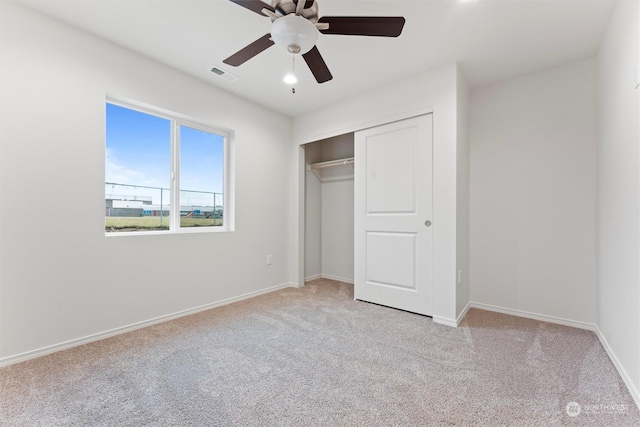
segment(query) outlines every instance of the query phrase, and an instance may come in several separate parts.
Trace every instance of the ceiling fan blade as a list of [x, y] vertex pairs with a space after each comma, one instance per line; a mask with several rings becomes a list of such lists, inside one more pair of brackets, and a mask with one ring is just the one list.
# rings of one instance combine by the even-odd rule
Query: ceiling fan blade
[[302, 55], [304, 59], [318, 83], [323, 83], [328, 81], [333, 78], [325, 62], [316, 46], [314, 46], [310, 51]]
[[248, 9], [263, 16], [262, 9], [266, 8], [268, 10], [275, 13], [275, 9], [271, 5], [264, 2], [260, 0], [229, 0], [232, 2]]
[[255, 41], [239, 51], [234, 54], [223, 61], [226, 64], [237, 67], [260, 53], [273, 45], [274, 43], [271, 39], [271, 34], [269, 33], [259, 39]]
[[319, 23], [329, 23], [329, 29], [325, 30], [320, 30], [321, 33], [326, 34], [352, 35], [367, 36], [397, 37], [401, 34], [405, 21], [405, 17], [323, 17], [318, 20]]

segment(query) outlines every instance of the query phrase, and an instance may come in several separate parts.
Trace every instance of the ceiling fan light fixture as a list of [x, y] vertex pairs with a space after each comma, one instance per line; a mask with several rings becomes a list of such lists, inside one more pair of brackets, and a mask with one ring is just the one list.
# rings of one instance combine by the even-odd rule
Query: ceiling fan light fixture
[[290, 14], [277, 19], [272, 25], [271, 34], [273, 42], [277, 45], [282, 47], [288, 52], [292, 54], [304, 54], [308, 52], [315, 46], [318, 36], [318, 31], [313, 23], [303, 17], [294, 14]]
[[283, 79], [286, 84], [292, 85], [296, 83], [297, 83], [298, 80], [296, 76], [292, 73], [285, 75], [284, 79]]

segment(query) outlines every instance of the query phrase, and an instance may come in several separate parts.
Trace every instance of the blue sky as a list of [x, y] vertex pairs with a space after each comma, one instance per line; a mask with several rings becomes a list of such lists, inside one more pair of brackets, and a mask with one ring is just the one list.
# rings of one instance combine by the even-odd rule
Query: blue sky
[[[148, 114], [107, 103], [106, 154], [106, 171], [105, 182], [143, 186], [170, 188], [170, 163], [171, 125], [169, 120]], [[202, 191], [223, 193], [223, 137], [184, 126], [180, 126], [181, 152], [181, 190]], [[154, 203], [159, 203], [159, 190], [151, 190], [117, 187], [111, 191], [117, 194], [125, 194], [148, 195], [153, 197]], [[212, 196], [183, 193], [181, 202], [184, 206], [188, 200], [190, 204], [211, 205]], [[168, 203], [168, 192], [164, 193], [164, 201]]]

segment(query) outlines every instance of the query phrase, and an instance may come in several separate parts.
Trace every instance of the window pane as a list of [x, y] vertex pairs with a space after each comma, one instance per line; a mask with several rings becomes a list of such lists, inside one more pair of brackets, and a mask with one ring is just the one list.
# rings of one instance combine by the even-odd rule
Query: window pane
[[153, 231], [169, 229], [170, 175], [170, 155], [171, 133], [169, 120], [112, 104], [107, 103], [106, 110], [105, 221], [106, 232], [123, 231]]
[[223, 181], [224, 173], [224, 140], [223, 136], [180, 125], [180, 227], [222, 226], [224, 213]]

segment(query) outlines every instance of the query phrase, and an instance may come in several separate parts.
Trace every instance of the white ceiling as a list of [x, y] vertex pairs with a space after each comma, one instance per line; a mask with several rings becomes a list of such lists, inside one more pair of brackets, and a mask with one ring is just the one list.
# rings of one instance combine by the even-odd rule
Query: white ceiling
[[[317, 45], [335, 79], [321, 85], [317, 83], [301, 58], [295, 62], [299, 81], [294, 95], [281, 79], [291, 67], [291, 56], [275, 45], [236, 69], [222, 63], [224, 59], [270, 31], [270, 20], [226, 0], [15, 0], [67, 23], [137, 52], [219, 87], [292, 117], [315, 110], [360, 93], [452, 61], [458, 61], [470, 87], [476, 87], [593, 56], [597, 52], [616, 0], [318, 0], [319, 16], [405, 16], [406, 22], [402, 35], [397, 38], [342, 36], [320, 34]], [[213, 65], [239, 76], [238, 82], [230, 83], [209, 72]]]

